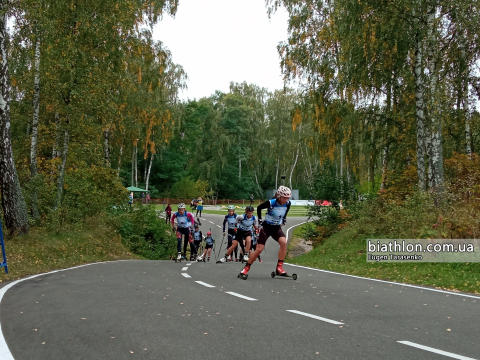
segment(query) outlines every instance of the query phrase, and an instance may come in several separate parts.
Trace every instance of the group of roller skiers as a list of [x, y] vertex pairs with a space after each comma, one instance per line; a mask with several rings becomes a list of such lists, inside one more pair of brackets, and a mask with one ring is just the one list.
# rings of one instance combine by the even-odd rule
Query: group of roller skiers
[[[233, 260], [232, 255], [235, 251], [235, 258], [238, 262], [237, 249], [239, 244], [243, 254], [243, 261], [247, 263], [238, 276], [246, 279], [251, 266], [258, 257], [260, 262], [260, 254], [264, 250], [267, 239], [271, 236], [280, 246], [275, 274], [279, 276], [287, 276], [287, 272], [283, 268], [287, 247], [287, 239], [281, 227], [286, 224], [287, 215], [290, 208], [291, 189], [281, 185], [276, 192], [275, 198], [267, 201], [257, 207], [257, 216], [253, 215], [255, 209], [251, 206], [247, 206], [243, 215], [236, 215], [234, 205], [228, 205], [228, 214], [224, 217], [223, 228], [223, 235], [228, 234], [228, 245], [225, 255], [217, 262], [222, 263]], [[184, 239], [183, 258], [189, 242], [191, 253], [191, 260], [205, 261], [206, 257], [210, 261], [211, 251], [215, 242], [209, 230], [205, 239], [206, 245], [202, 255], [197, 255], [203, 236], [196, 223], [192, 214], [187, 212], [184, 204], [178, 204], [178, 211], [171, 217], [171, 224], [176, 233], [178, 241], [177, 245], [178, 255], [177, 260], [181, 260], [182, 256], [181, 248], [183, 235]], [[268, 210], [263, 221], [261, 213], [263, 209]]]

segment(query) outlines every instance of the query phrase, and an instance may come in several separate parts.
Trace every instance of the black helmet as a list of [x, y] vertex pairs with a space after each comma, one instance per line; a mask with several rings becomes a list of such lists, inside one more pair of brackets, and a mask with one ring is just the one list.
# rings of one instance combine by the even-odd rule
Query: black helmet
[[247, 206], [246, 208], [246, 212], [253, 212], [254, 210], [255, 209], [251, 206]]

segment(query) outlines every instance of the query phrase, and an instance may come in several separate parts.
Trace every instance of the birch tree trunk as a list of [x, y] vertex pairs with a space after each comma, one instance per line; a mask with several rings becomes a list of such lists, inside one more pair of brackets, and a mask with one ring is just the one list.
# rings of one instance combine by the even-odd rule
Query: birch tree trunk
[[468, 157], [471, 158], [472, 153], [471, 144], [471, 132], [470, 125], [471, 119], [469, 99], [469, 91], [468, 84], [469, 70], [469, 66], [465, 50], [465, 39], [462, 37], [466, 36], [462, 33], [459, 35], [463, 38], [460, 41], [461, 71], [462, 93], [463, 108], [465, 119], [465, 150]]
[[[37, 39], [35, 45], [35, 60], [34, 67], [35, 65], [34, 82], [33, 107], [32, 131], [30, 155], [30, 176], [33, 180], [37, 175], [37, 151], [38, 137], [39, 115], [40, 93], [40, 41], [37, 33]], [[36, 187], [34, 187], [31, 199], [31, 214], [34, 219], [38, 219], [39, 217], [37, 193]]]
[[118, 160], [117, 173], [119, 176], [121, 169], [121, 163], [123, 152], [123, 145], [120, 147]]
[[62, 155], [62, 163], [60, 169], [59, 176], [57, 182], [57, 193], [55, 202], [54, 206], [54, 210], [57, 210], [61, 205], [64, 183], [64, 179], [69, 146], [69, 132], [68, 128], [69, 124], [69, 115], [67, 115], [65, 128], [64, 133], [64, 141]]
[[52, 151], [52, 159], [54, 159], [61, 156], [61, 154], [59, 150], [58, 149], [58, 145], [60, 136], [59, 135], [59, 125], [60, 121], [58, 112], [55, 112], [55, 140]]
[[425, 126], [425, 144], [428, 163], [428, 171], [427, 175], [428, 181], [428, 189], [432, 189], [434, 186], [434, 178], [433, 180], [434, 169], [433, 171], [434, 165], [433, 161], [434, 155], [434, 151], [433, 147], [431, 131], [430, 126], [426, 125], [428, 126]]
[[111, 167], [110, 159], [109, 142], [109, 129], [105, 129], [104, 132], [104, 155], [105, 159], [106, 167]]
[[131, 171], [131, 186], [135, 186], [135, 172], [136, 164], [135, 166], [136, 158], [136, 146], [135, 144], [132, 148], [132, 154]]
[[340, 148], [340, 195], [341, 199], [344, 199], [344, 190], [343, 171], [343, 141], [341, 141]]
[[262, 196], [263, 192], [259, 184], [256, 171], [255, 169], [254, 173], [256, 182], [259, 192], [259, 196]]
[[383, 170], [382, 171], [382, 180], [380, 189], [382, 189], [382, 190], [386, 188], [386, 184], [388, 167], [388, 160], [389, 144], [387, 143], [384, 148], [383, 157], [383, 162], [382, 166]]
[[419, 32], [419, 19], [417, 14], [415, 21], [417, 28], [417, 32], [415, 38], [415, 57], [414, 68], [415, 90], [416, 112], [417, 147], [416, 145], [417, 159], [417, 167], [418, 187], [420, 191], [426, 191], [425, 162], [425, 136], [424, 97], [423, 70], [422, 59], [423, 55], [422, 38]]
[[239, 154], [239, 180], [241, 180], [241, 158]]
[[135, 151], [134, 162], [135, 180], [135, 186], [138, 187], [138, 157], [137, 153], [138, 149], [136, 145], [134, 151]]
[[13, 235], [18, 234], [27, 234], [29, 231], [27, 207], [22, 193], [14, 161], [11, 142], [10, 119], [10, 106], [9, 79], [7, 53], [7, 39], [8, 33], [6, 27], [6, 23], [7, 19], [5, 11], [7, 4], [7, 0], [0, 0], [0, 106], [0, 186], [5, 225], [9, 233]]
[[292, 166], [289, 179], [290, 189], [293, 189], [292, 182], [292, 178], [295, 167], [296, 166], [299, 154], [299, 146], [297, 146], [297, 151], [294, 163]]
[[153, 152], [151, 155], [149, 164], [148, 169], [146, 176], [146, 189], [148, 192], [149, 186], [149, 179], [151, 171], [151, 169], [154, 157], [154, 156]]
[[444, 177], [443, 160], [442, 131], [442, 125], [438, 103], [437, 90], [438, 81], [436, 39], [436, 8], [432, 6], [429, 9], [427, 16], [428, 35], [428, 61], [430, 84], [429, 112], [431, 128], [431, 142], [432, 150], [431, 154], [432, 158], [432, 188], [437, 192], [443, 192]]
[[278, 181], [279, 165], [279, 156], [277, 159], [276, 175], [275, 186], [275, 190], [278, 189]]

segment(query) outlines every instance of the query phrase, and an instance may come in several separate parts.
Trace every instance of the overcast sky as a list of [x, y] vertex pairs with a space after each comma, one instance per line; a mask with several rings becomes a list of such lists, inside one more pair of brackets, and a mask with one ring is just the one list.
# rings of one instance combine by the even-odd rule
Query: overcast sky
[[183, 99], [198, 99], [212, 94], [217, 90], [228, 92], [230, 81], [254, 83], [269, 90], [280, 89], [283, 85], [279, 64], [280, 60], [276, 48], [279, 42], [287, 39], [287, 26], [288, 16], [285, 10], [281, 9], [269, 19], [267, 13], [264, 0], [181, 0], [175, 18], [165, 17], [154, 29], [153, 35], [156, 40], [160, 40], [171, 50], [174, 62], [183, 66], [188, 75], [188, 89], [179, 95]]

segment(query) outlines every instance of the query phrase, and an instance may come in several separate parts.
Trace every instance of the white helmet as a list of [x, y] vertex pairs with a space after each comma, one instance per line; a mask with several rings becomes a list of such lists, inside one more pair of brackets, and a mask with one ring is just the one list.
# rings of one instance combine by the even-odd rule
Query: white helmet
[[276, 195], [278, 196], [276, 197], [291, 197], [291, 191], [288, 187], [282, 186], [280, 186], [277, 191]]
[[233, 205], [228, 205], [228, 210], [235, 210], [235, 206]]
[[186, 207], [184, 203], [180, 203], [179, 205], [178, 203], [178, 209], [185, 209]]

